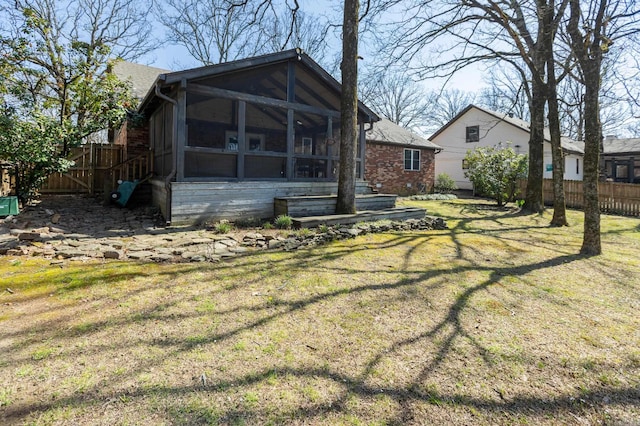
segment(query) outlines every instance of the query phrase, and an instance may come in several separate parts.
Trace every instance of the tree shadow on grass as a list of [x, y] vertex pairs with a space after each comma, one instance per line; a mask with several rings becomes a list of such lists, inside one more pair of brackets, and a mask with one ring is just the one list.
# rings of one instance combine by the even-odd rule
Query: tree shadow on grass
[[[483, 363], [490, 365], [492, 361], [489, 351], [465, 326], [461, 318], [475, 295], [488, 290], [506, 276], [521, 276], [534, 271], [551, 268], [580, 260], [583, 256], [568, 254], [517, 266], [480, 265], [471, 263], [450, 268], [428, 268], [408, 270], [410, 262], [434, 235], [411, 234], [395, 234], [379, 243], [365, 242], [347, 243], [331, 250], [317, 249], [283, 254], [269, 261], [278, 272], [291, 267], [295, 271], [322, 271], [329, 267], [336, 274], [358, 274], [366, 271], [338, 263], [343, 258], [360, 253], [383, 253], [389, 249], [400, 248], [404, 249], [404, 263], [391, 271], [372, 263], [369, 272], [391, 277], [386, 282], [352, 284], [291, 300], [279, 299], [257, 303], [239, 302], [231, 309], [214, 311], [219, 316], [246, 315], [247, 320], [230, 326], [224, 331], [204, 331], [197, 341], [186, 335], [155, 339], [143, 337], [131, 345], [145, 344], [147, 348], [161, 348], [163, 354], [141, 360], [125, 374], [108, 374], [104, 381], [122, 383], [133, 380], [137, 375], [169, 360], [176, 359], [197, 347], [235, 339], [247, 332], [257, 331], [286, 317], [293, 321], [304, 321], [304, 310], [343, 298], [367, 294], [378, 295], [386, 291], [406, 288], [432, 281], [431, 287], [452, 274], [479, 272], [489, 274], [486, 279], [458, 293], [442, 317], [426, 330], [413, 333], [410, 337], [397, 338], [371, 356], [363, 368], [350, 374], [331, 367], [317, 368], [313, 366], [287, 367], [272, 365], [233, 379], [210, 381], [206, 386], [184, 385], [135, 389], [126, 392], [126, 397], [142, 399], [159, 395], [188, 395], [229, 390], [239, 392], [254, 384], [265, 384], [273, 373], [302, 378], [325, 378], [342, 389], [329, 403], [300, 405], [296, 408], [276, 409], [275, 415], [285, 419], [321, 419], [328, 414], [349, 415], [348, 400], [353, 395], [370, 398], [383, 393], [405, 409], [387, 422], [399, 424], [415, 421], [413, 403], [442, 404], [474, 408], [497, 413], [505, 411], [527, 417], [532, 412], [553, 416], [559, 412], [583, 409], [574, 401], [586, 400], [590, 405], [604, 394], [611, 401], [603, 405], [620, 405], [629, 401], [637, 407], [637, 390], [633, 388], [588, 389], [551, 398], [538, 398], [522, 396], [499, 400], [474, 397], [463, 392], [444, 392], [423, 389], [420, 385], [443, 365], [451, 355], [456, 341], [465, 341], [475, 349]], [[399, 386], [372, 386], [370, 382], [378, 366], [391, 355], [420, 342], [435, 341], [437, 336], [437, 349], [412, 374], [413, 382]], [[122, 396], [117, 390], [104, 390], [97, 383], [86, 391], [34, 404], [9, 406], [2, 415], [10, 421], [23, 419], [30, 413], [42, 413], [57, 407], [95, 407]], [[230, 280], [245, 280], [239, 285], [250, 286], [259, 282], [265, 264], [263, 255], [255, 254], [213, 267]], [[179, 303], [180, 298], [173, 298], [139, 313], [141, 323], [153, 327], [152, 320], [186, 320], [192, 318], [206, 319], [207, 315], [191, 310], [175, 316], [163, 316], [160, 312]], [[223, 423], [239, 420], [265, 419], [274, 414], [260, 408], [223, 407], [213, 414]], [[138, 321], [129, 315], [121, 318], [95, 322], [87, 327], [87, 332], [76, 330], [81, 335], [90, 335], [92, 330], [108, 327], [122, 328]], [[179, 412], [174, 418], [176, 422], [186, 418], [198, 422], [211, 418], [212, 414], [207, 406]], [[464, 244], [457, 240], [457, 232], [452, 231], [438, 231], [439, 235], [449, 235], [458, 248], [459, 257], [464, 258]], [[85, 349], [83, 353], [114, 350], [106, 343]], [[211, 273], [211, 267], [207, 265], [189, 266], [189, 272]], [[177, 272], [167, 275], [169, 288]], [[225, 288], [217, 286], [211, 290], [220, 293]], [[144, 293], [144, 289], [140, 289], [128, 298]], [[48, 335], [52, 340], [65, 333]], [[497, 240], [506, 238], [497, 234], [491, 236]], [[75, 352], [69, 351], [66, 355], [71, 359]], [[70, 321], [73, 316], [71, 312], [65, 321]], [[172, 411], [167, 409], [166, 414], [172, 416]], [[462, 229], [458, 232], [474, 232]]]
[[[347, 414], [347, 402], [351, 395], [370, 397], [382, 393], [405, 407], [403, 415], [390, 422], [398, 424], [412, 420], [411, 401], [434, 403], [442, 401], [459, 406], [469, 406], [491, 411], [509, 411], [525, 415], [533, 408], [553, 416], [555, 410], [564, 410], [572, 408], [574, 395], [548, 400], [517, 397], [503, 402], [474, 398], [463, 393], [449, 394], [422, 390], [419, 385], [446, 361], [456, 340], [465, 340], [474, 346], [485, 364], [491, 364], [491, 359], [485, 347], [464, 326], [461, 317], [474, 295], [489, 288], [505, 275], [520, 275], [535, 270], [550, 268], [580, 259], [579, 255], [567, 255], [540, 262], [509, 268], [485, 268], [491, 276], [477, 285], [467, 288], [456, 297], [443, 318], [427, 330], [404, 339], [397, 339], [370, 359], [361, 372], [352, 374], [341, 373], [330, 368], [293, 367], [270, 367], [262, 372], [255, 372], [231, 381], [226, 380], [210, 382], [204, 389], [242, 389], [253, 383], [262, 383], [276, 368], [278, 373], [298, 377], [320, 377], [332, 381], [341, 387], [343, 391], [329, 403], [313, 407], [302, 406], [297, 409], [276, 414], [289, 418], [309, 418], [320, 417], [327, 413]], [[478, 268], [474, 266], [425, 271], [415, 277], [384, 284], [368, 284], [334, 290], [300, 300], [283, 301], [276, 305], [244, 308], [262, 313], [258, 318], [224, 332], [205, 335], [196, 344], [203, 345], [228, 340], [248, 331], [256, 330], [283, 317], [291, 317], [307, 308], [345, 296], [352, 296], [362, 293], [372, 293], [411, 286], [453, 272], [458, 273]], [[439, 335], [439, 348], [424, 367], [414, 373], [414, 383], [398, 387], [373, 387], [368, 383], [380, 363], [391, 354], [400, 352], [404, 348], [422, 341], [432, 340]], [[100, 394], [101, 401], [120, 397], [117, 393], [102, 392], [97, 388], [87, 391], [86, 395], [78, 394], [41, 403], [7, 408], [4, 414], [9, 421], [23, 418], [29, 412], [43, 412], [59, 406], [78, 406], [98, 404], [95, 394]], [[153, 342], [152, 345], [164, 348], [162, 356], [142, 362], [124, 377], [111, 376], [108, 380], [123, 381], [164, 361], [178, 356], [193, 349], [194, 343], [186, 336]], [[266, 415], [256, 410], [227, 409], [219, 414], [222, 419], [244, 418], [249, 420], [253, 417], [262, 418]], [[162, 388], [162, 394], [185, 394], [201, 391], [197, 386]], [[145, 389], [138, 389], [127, 393], [127, 398], [152, 396], [158, 389]], [[619, 392], [622, 397], [632, 391], [613, 389], [608, 395]], [[196, 409], [192, 414], [197, 419], [199, 415], [205, 416], [207, 408], [202, 408], [203, 412], [198, 414]], [[592, 390], [593, 395], [599, 395], [598, 390]], [[126, 320], [117, 326], [126, 326]], [[618, 403], [614, 397], [612, 404]]]

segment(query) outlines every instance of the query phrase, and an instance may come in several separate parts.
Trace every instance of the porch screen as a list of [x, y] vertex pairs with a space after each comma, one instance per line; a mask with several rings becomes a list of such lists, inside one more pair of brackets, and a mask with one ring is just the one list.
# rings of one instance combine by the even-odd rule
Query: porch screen
[[293, 179], [335, 180], [331, 167], [332, 160], [337, 160], [339, 156], [339, 141], [340, 135], [339, 128], [340, 124], [339, 119], [305, 112], [296, 111], [294, 115], [294, 126], [295, 130], [294, 141], [294, 162]]
[[187, 146], [209, 148], [219, 150], [228, 150], [226, 136], [227, 132], [232, 131], [237, 131], [237, 101], [226, 99], [206, 97], [198, 94], [187, 93]]

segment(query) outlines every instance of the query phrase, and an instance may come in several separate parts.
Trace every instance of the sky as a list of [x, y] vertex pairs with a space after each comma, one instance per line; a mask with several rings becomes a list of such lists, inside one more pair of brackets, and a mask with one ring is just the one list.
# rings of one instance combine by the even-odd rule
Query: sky
[[[160, 48], [140, 58], [139, 62], [151, 66], [176, 71], [199, 66], [198, 62], [193, 59], [184, 47], [163, 42], [158, 44]], [[483, 80], [483, 76], [486, 72], [478, 65], [472, 68], [464, 69], [458, 72], [447, 81], [443, 79], [429, 79], [422, 82], [423, 86], [428, 90], [440, 90], [446, 82], [448, 88], [471, 92], [479, 91], [486, 84]], [[299, 0], [302, 12], [306, 12], [323, 14], [330, 13], [341, 13], [336, 9], [336, 0]], [[359, 49], [363, 52], [364, 62], [377, 53], [368, 53], [371, 47], [365, 38], [361, 38]], [[161, 39], [164, 35], [164, 28], [158, 22], [155, 36]], [[337, 52], [341, 48], [339, 40], [333, 40], [332, 45]], [[319, 62], [318, 58], [312, 58]]]

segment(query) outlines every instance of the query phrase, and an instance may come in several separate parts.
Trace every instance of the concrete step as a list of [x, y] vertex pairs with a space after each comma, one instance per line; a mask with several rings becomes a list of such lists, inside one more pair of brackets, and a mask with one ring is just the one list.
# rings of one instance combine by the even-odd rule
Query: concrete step
[[359, 211], [354, 214], [343, 214], [339, 215], [333, 214], [293, 218], [293, 226], [296, 228], [314, 228], [324, 224], [329, 226], [342, 224], [346, 225], [360, 222], [384, 220], [392, 220], [397, 221], [411, 219], [423, 219], [427, 213], [426, 209], [411, 207], [395, 207], [382, 210], [368, 211]]

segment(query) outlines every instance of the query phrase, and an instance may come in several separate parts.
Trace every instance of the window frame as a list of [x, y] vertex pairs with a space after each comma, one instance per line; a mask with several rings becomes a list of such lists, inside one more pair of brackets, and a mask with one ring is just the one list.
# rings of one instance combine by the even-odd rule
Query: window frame
[[[420, 166], [421, 156], [421, 150], [419, 149], [405, 148], [403, 152], [403, 166], [405, 171], [420, 171], [421, 165]], [[409, 161], [410, 168], [407, 168], [407, 161]], [[407, 158], [407, 153], [410, 152], [409, 158]], [[417, 153], [417, 159], [415, 154]]]
[[468, 143], [479, 142], [479, 125], [475, 125], [471, 126], [466, 126], [466, 142]]
[[[258, 133], [245, 133], [245, 152], [260, 152], [265, 151], [265, 135]], [[239, 147], [238, 136], [238, 131], [226, 131], [225, 138], [225, 150], [233, 152], [237, 152]], [[257, 140], [259, 141], [259, 148], [255, 149], [251, 149], [251, 143]]]

